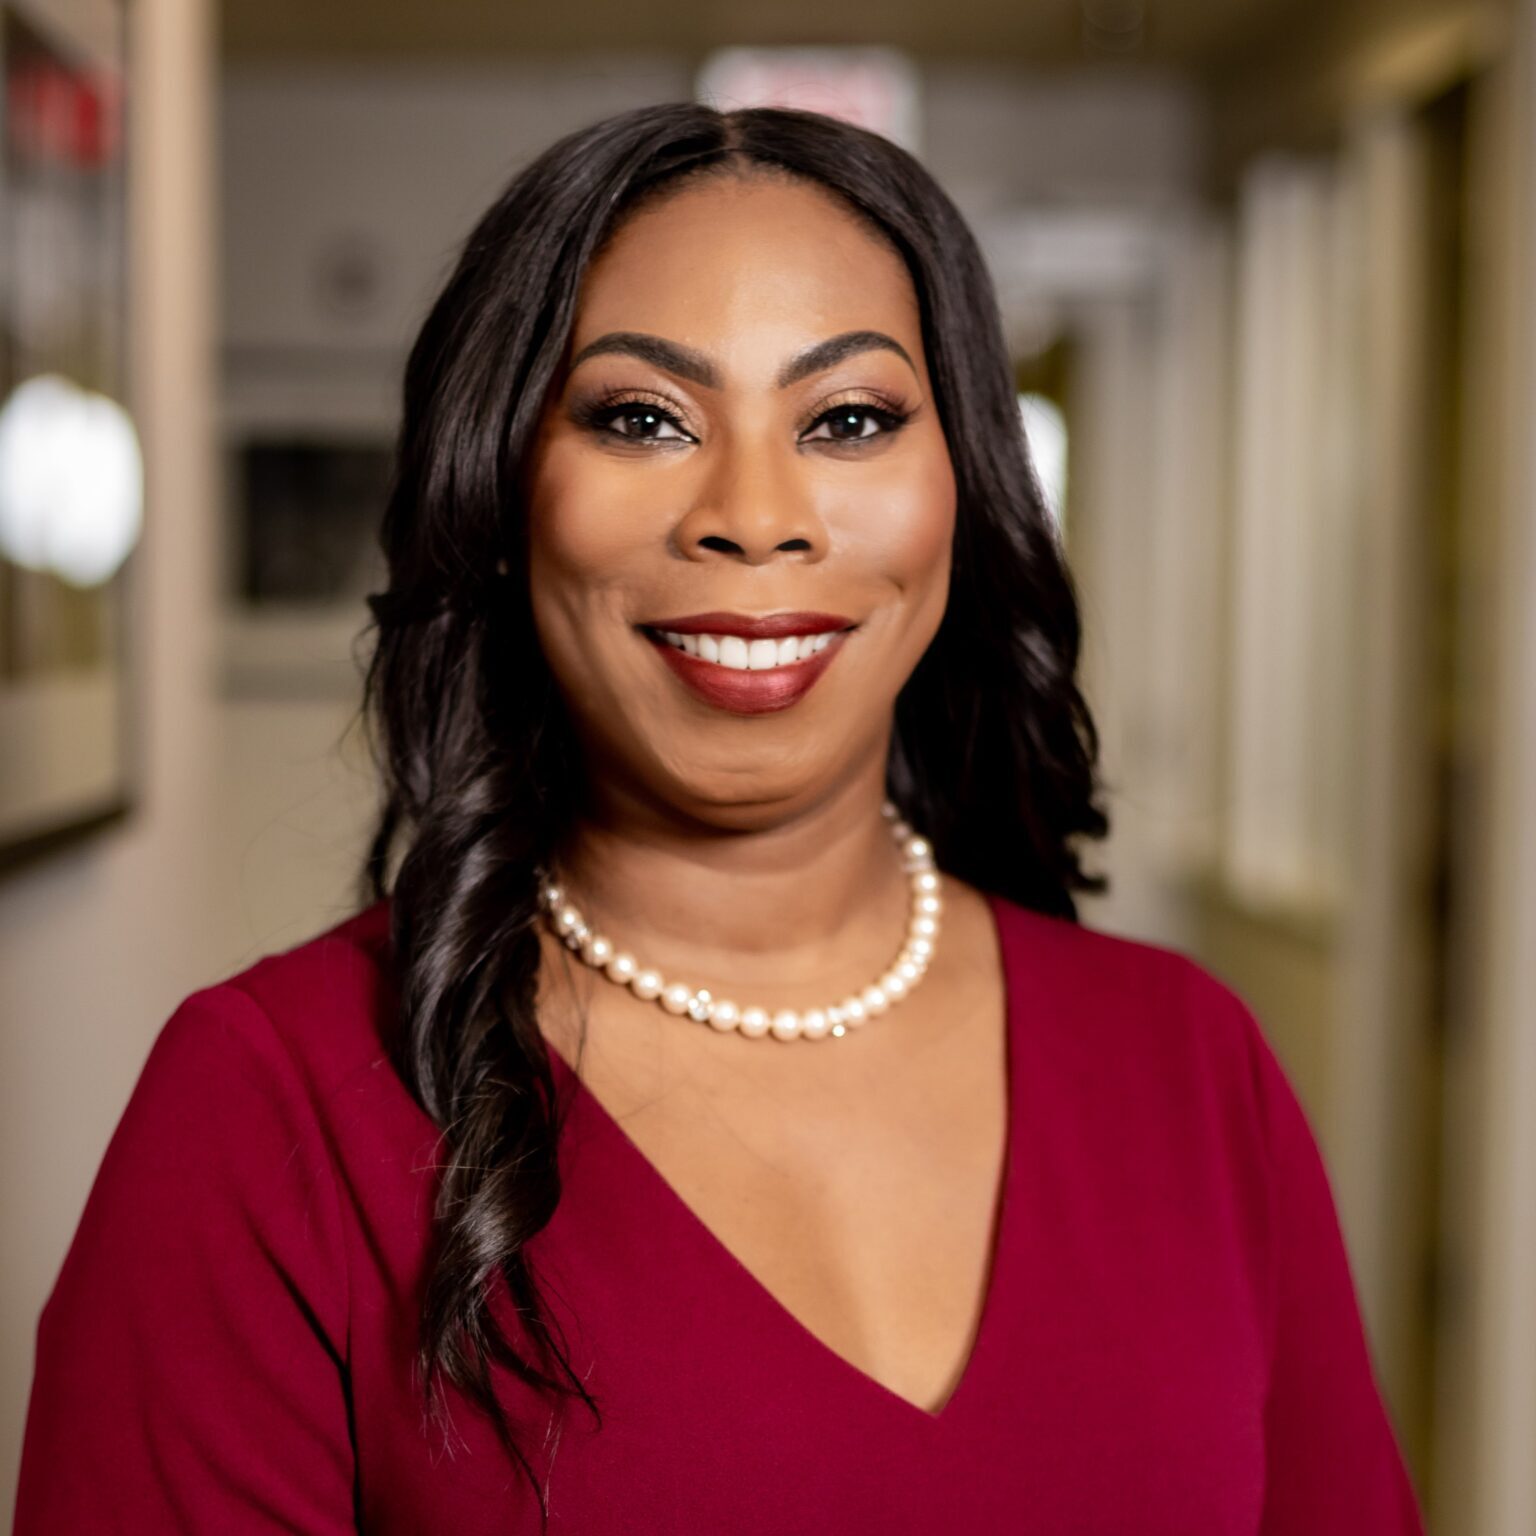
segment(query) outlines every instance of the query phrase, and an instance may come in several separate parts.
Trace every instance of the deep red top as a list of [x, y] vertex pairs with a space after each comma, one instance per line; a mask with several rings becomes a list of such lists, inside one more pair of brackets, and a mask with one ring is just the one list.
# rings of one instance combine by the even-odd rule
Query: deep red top
[[[548, 1478], [552, 1531], [648, 1533], [1030, 1532], [1032, 1536], [1362, 1536], [1422, 1535], [1421, 1517], [1374, 1377], [1325, 1170], [1298, 1099], [1239, 996], [1181, 953], [1050, 919], [994, 898], [1009, 997], [1011, 1120], [1004, 1198], [986, 1309], [963, 1380], [939, 1414], [925, 1413], [848, 1364], [797, 1323], [713, 1236], [557, 1056], [557, 1076], [575, 1095], [562, 1155], [566, 1188], [554, 1219], [530, 1247], [576, 1363], [605, 1412], [601, 1429], [576, 1404], [548, 1460], [548, 1409], [507, 1378], [503, 1397]], [[379, 903], [317, 938], [187, 998], [162, 1029], [113, 1138], [41, 1322], [19, 1486], [16, 1536], [96, 1533], [501, 1533], [539, 1530], [537, 1502], [484, 1419], [455, 1398], [453, 1445], [425, 1424], [408, 1371], [429, 1236], [437, 1132], [388, 1065], [379, 1029], [389, 1010], [387, 906]]]

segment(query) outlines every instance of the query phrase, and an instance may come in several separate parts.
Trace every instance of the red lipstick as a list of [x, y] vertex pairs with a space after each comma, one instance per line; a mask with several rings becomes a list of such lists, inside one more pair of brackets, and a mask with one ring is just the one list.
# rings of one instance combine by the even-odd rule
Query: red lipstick
[[[857, 626], [853, 620], [830, 614], [801, 612], [758, 617], [716, 611], [647, 623], [639, 627], [664, 661], [695, 696], [714, 707], [747, 716], [784, 710], [799, 701], [822, 675], [845, 643], [847, 630]], [[738, 636], [744, 642], [782, 639], [793, 636], [830, 634], [829, 643], [822, 649], [798, 660], [757, 670], [736, 668], [685, 651], [663, 639], [663, 631], [684, 635]]]
[[840, 615], [809, 611], [790, 612], [758, 617], [729, 612], [716, 611], [681, 617], [644, 621], [645, 628], [682, 634], [729, 634], [748, 639], [779, 639], [794, 635], [817, 634], [853, 628], [857, 621]]

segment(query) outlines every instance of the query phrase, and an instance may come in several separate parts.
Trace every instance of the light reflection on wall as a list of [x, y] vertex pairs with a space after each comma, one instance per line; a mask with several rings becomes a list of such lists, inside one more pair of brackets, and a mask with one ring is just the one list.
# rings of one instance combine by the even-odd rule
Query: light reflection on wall
[[83, 388], [59, 374], [40, 374], [21, 383], [0, 407], [0, 555], [27, 570], [50, 572], [79, 589], [101, 585], [119, 569], [139, 538], [143, 513], [143, 467], [137, 436], [127, 411], [109, 396]]
[[1066, 505], [1068, 436], [1064, 416], [1054, 401], [1041, 393], [1021, 393], [1018, 398], [1031, 458], [1059, 535], [1063, 535]]

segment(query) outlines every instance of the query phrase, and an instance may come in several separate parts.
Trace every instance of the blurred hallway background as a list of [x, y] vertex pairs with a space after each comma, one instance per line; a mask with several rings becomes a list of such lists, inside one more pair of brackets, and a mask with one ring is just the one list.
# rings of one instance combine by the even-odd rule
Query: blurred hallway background
[[[697, 4], [643, 11], [604, 0], [571, 11], [460, 0], [137, 0], [128, 10], [128, 397], [144, 452], [148, 502], [127, 598], [135, 771], [132, 809], [84, 838], [35, 838], [0, 868], [0, 1508], [11, 1509], [36, 1323], [104, 1148], [155, 1033], [185, 993], [345, 916], [374, 799], [356, 714], [359, 646], [405, 350], [461, 237], [512, 172], [560, 134], [627, 106], [712, 92], [848, 110], [901, 138], [938, 174], [980, 235], [997, 284], [1026, 422], [1084, 601], [1086, 690], [1102, 730], [1113, 838], [1094, 861], [1113, 881], [1085, 922], [1187, 949], [1248, 997], [1296, 1083], [1324, 1147], [1384, 1393], [1434, 1530], [1444, 1536], [1529, 1536], [1536, 1527], [1536, 1003], [1536, 696], [1536, 0], [1059, 0], [1035, 6], [895, 0], [864, 17], [789, 0], [748, 13]], [[0, 664], [0, 793], [25, 756]], [[31, 1], [61, 26], [112, 0]]]

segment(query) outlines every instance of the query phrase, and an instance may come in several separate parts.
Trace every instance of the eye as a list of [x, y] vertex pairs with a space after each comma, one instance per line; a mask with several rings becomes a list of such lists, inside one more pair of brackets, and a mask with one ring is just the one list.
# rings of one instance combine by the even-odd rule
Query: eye
[[[813, 428], [804, 441], [828, 441], [844, 444], [860, 443], [893, 433], [906, 423], [908, 414], [867, 403], [851, 402], [838, 405], [822, 413], [813, 424]], [[825, 435], [816, 432], [824, 423], [829, 429]]]
[[599, 433], [615, 438], [638, 442], [683, 442], [691, 440], [674, 413], [653, 402], [634, 398], [624, 400], [601, 402], [580, 408], [577, 414], [582, 424]]

